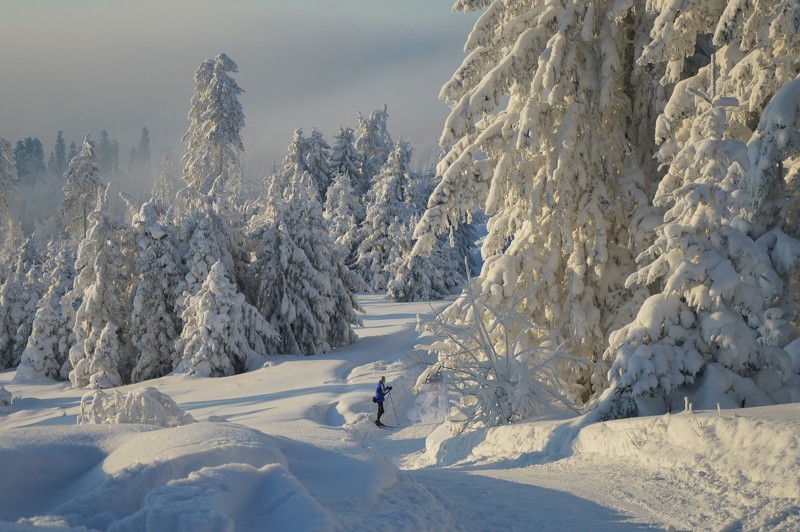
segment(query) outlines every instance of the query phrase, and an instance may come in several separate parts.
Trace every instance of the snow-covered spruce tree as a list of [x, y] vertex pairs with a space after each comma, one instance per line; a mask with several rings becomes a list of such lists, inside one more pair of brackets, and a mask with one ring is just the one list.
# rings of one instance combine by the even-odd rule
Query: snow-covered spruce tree
[[353, 186], [351, 177], [347, 174], [340, 173], [335, 177], [327, 191], [323, 216], [329, 223], [328, 235], [343, 248], [348, 265], [355, 259], [355, 254], [360, 237], [358, 229], [358, 212], [364, 210], [359, 198], [356, 194]]
[[166, 206], [172, 206], [176, 195], [183, 186], [181, 183], [180, 178], [175, 175], [174, 170], [174, 164], [169, 153], [164, 153], [159, 160], [159, 174], [154, 183], [151, 192], [152, 197], [160, 204]]
[[311, 135], [306, 141], [306, 167], [313, 180], [314, 185], [318, 191], [318, 197], [320, 201], [324, 201], [326, 193], [334, 175], [331, 168], [330, 161], [330, 147], [323, 137], [322, 133], [313, 128]]
[[[471, 252], [451, 244], [451, 240], [445, 235], [439, 235], [436, 243], [428, 255], [415, 255], [406, 250], [400, 262], [394, 279], [389, 282], [387, 289], [387, 299], [393, 301], [423, 301], [440, 299], [460, 291], [464, 286], [468, 275], [472, 274], [472, 262]], [[408, 234], [412, 233], [424, 210], [427, 199], [433, 189], [433, 178], [428, 174], [420, 172], [412, 174], [413, 179], [409, 182], [406, 195], [413, 209], [413, 215], [409, 222]], [[472, 226], [464, 224], [459, 227], [458, 232], [463, 232]]]
[[304, 136], [301, 128], [297, 128], [293, 133], [292, 139], [287, 149], [288, 152], [284, 158], [280, 167], [265, 179], [266, 195], [266, 202], [273, 210], [277, 210], [288, 196], [288, 190], [294, 178], [308, 172], [307, 160], [308, 148], [308, 139]]
[[81, 151], [76, 157], [72, 159], [64, 176], [66, 182], [63, 187], [65, 197], [61, 204], [60, 211], [65, 230], [71, 242], [77, 243], [87, 236], [89, 222], [88, 218], [97, 201], [97, 192], [101, 186], [97, 150], [94, 142], [90, 140], [88, 133], [84, 139]]
[[20, 247], [17, 257], [16, 263], [10, 275], [0, 287], [0, 369], [15, 367], [20, 363], [22, 353], [30, 335], [37, 304], [45, 289], [42, 279], [42, 258], [29, 238]]
[[244, 239], [239, 230], [232, 227], [228, 220], [216, 211], [210, 197], [206, 196], [204, 202], [196, 204], [196, 208], [191, 213], [183, 215], [178, 219], [179, 225], [177, 240], [178, 254], [181, 261], [183, 280], [177, 287], [177, 314], [182, 314], [190, 297], [197, 294], [215, 262], [222, 261], [225, 268], [235, 279], [240, 277], [246, 268], [246, 252]]
[[[797, 317], [800, 306], [800, 183], [800, 106], [800, 74], [795, 79], [783, 86], [772, 99], [763, 112], [757, 128], [748, 144], [748, 151], [752, 165], [742, 184], [750, 193], [751, 201], [749, 219], [753, 222], [755, 235], [759, 235], [757, 242], [769, 253], [776, 270], [787, 281], [781, 302], [781, 319], [789, 320], [794, 329], [793, 336], [800, 330], [800, 321]], [[800, 401], [798, 397], [776, 397], [777, 390], [769, 394], [779, 402]], [[793, 368], [796, 373], [800, 374], [800, 361], [795, 356]], [[780, 345], [780, 337], [770, 335], [772, 345]], [[800, 391], [800, 375], [796, 379], [795, 389]]]
[[49, 286], [37, 304], [36, 311], [27, 345], [22, 353], [15, 380], [33, 380], [40, 377], [44, 377], [54, 380], [67, 380], [70, 369], [68, 357], [70, 345], [71, 327], [68, 323], [67, 314], [63, 306], [67, 300], [63, 297], [72, 289], [75, 276], [75, 257], [67, 242], [57, 245], [52, 242], [48, 249], [51, 265], [49, 273]]
[[361, 197], [365, 197], [373, 186], [373, 182], [389, 158], [390, 154], [395, 147], [387, 128], [388, 115], [386, 106], [381, 110], [376, 110], [365, 119], [360, 113], [358, 119], [359, 123], [355, 133], [356, 138], [355, 145], [359, 160], [358, 183], [355, 190]]
[[[12, 206], [17, 195], [16, 185], [18, 177], [11, 143], [0, 137], [0, 260], [3, 265], [12, 264], [11, 257], [13, 252], [18, 247], [22, 232], [13, 210]], [[4, 280], [9, 271], [4, 271], [4, 267], [0, 266], [0, 281]]]
[[214, 191], [221, 195], [228, 190], [228, 181], [240, 179], [239, 160], [238, 154], [244, 150], [241, 138], [240, 131], [244, 126], [244, 113], [238, 98], [243, 91], [230, 74], [238, 72], [237, 64], [224, 53], [204, 62], [196, 69], [194, 77], [194, 92], [188, 117], [190, 125], [183, 139], [187, 146], [184, 162], [184, 171], [183, 176], [188, 185], [201, 194], [206, 195]]
[[142, 130], [140, 139], [136, 147], [131, 151], [131, 155], [129, 163], [129, 178], [144, 179], [150, 179], [151, 165], [150, 142], [148, 128], [144, 127]]
[[[739, 184], [751, 165], [744, 142], [724, 138], [727, 106], [739, 105], [735, 99], [710, 96], [691, 90], [708, 108], [697, 117], [682, 150], [676, 154], [655, 198], [655, 204], [668, 208], [654, 244], [640, 258], [644, 264], [627, 282], [663, 286], [663, 291], [648, 298], [632, 322], [611, 335], [608, 352], [614, 360], [611, 370], [611, 386], [601, 397], [591, 418], [600, 419], [659, 414], [680, 406], [685, 395], [691, 395], [699, 408], [713, 408], [716, 403], [730, 407], [772, 404], [771, 392], [790, 379], [791, 367], [788, 355], [783, 349], [789, 328], [779, 303], [787, 284], [776, 270], [765, 243], [752, 239], [753, 225], [747, 222], [749, 197]], [[800, 252], [800, 242], [794, 241], [791, 248]]]
[[255, 258], [251, 264], [247, 275], [252, 301], [278, 332], [281, 339], [275, 348], [281, 353], [310, 355], [324, 353], [334, 348], [353, 343], [357, 338], [351, 327], [362, 323], [358, 314], [361, 310], [354, 292], [365, 288], [361, 279], [347, 267], [345, 251], [328, 236], [321, 206], [313, 193], [314, 189], [309, 175], [304, 172], [293, 176], [285, 200], [273, 203], [271, 209], [252, 221], [253, 228], [250, 237]]
[[96, 209], [89, 215], [91, 226], [87, 235], [81, 242], [77, 253], [76, 269], [80, 270], [74, 282], [73, 294], [68, 294], [68, 300], [81, 300], [73, 328], [76, 343], [70, 348], [69, 357], [72, 369], [68, 377], [75, 387], [103, 388], [117, 386], [129, 381], [132, 364], [127, 330], [130, 314], [129, 296], [130, 292], [130, 268], [126, 254], [128, 246], [126, 228], [120, 223], [113, 220], [107, 212], [107, 186], [98, 193]]
[[180, 331], [180, 322], [175, 310], [175, 304], [181, 271], [176, 263], [177, 251], [175, 244], [174, 228], [160, 222], [156, 201], [152, 200], [143, 205], [133, 221], [133, 237], [136, 247], [134, 270], [133, 306], [130, 324], [132, 343], [137, 352], [136, 362], [131, 375], [131, 382], [138, 382], [163, 376], [172, 371], [181, 359], [173, 350]]
[[411, 249], [411, 230], [410, 223], [414, 214], [414, 207], [407, 193], [409, 184], [414, 179], [410, 165], [412, 150], [408, 143], [400, 142], [392, 151], [387, 162], [376, 177], [373, 185], [368, 194], [366, 209], [366, 217], [360, 229], [360, 243], [357, 251], [356, 268], [372, 290], [376, 292], [385, 290], [389, 282], [394, 279], [402, 259]]
[[[513, 310], [519, 305], [505, 305], [497, 307], [488, 303], [473, 290], [481, 285], [471, 280], [460, 297], [460, 305], [450, 307], [432, 319], [420, 323], [417, 330], [433, 333], [435, 340], [432, 344], [416, 346], [437, 355], [436, 361], [425, 370], [417, 382], [423, 382], [435, 373], [443, 376], [451, 395], [459, 398], [450, 417], [452, 433], [457, 433], [467, 429], [515, 423], [552, 410], [574, 410], [557, 370], [554, 360], [567, 355], [559, 350], [541, 346], [530, 345], [526, 338], [536, 326]], [[467, 315], [455, 319], [447, 314], [467, 308]], [[511, 298], [516, 302], [525, 296], [515, 291]], [[498, 335], [503, 341], [496, 341]]]
[[58, 131], [56, 140], [54, 145], [54, 149], [51, 157], [52, 163], [48, 165], [48, 170], [53, 176], [62, 177], [66, 171], [68, 164], [66, 147], [66, 143], [63, 137], [63, 131]]
[[[660, 0], [647, 3], [646, 9], [658, 14], [652, 32], [652, 40], [643, 50], [638, 62], [643, 65], [665, 65], [666, 71], [660, 82], [666, 87], [676, 86], [657, 121], [656, 140], [660, 146], [658, 154], [662, 163], [669, 163], [687, 141], [695, 117], [702, 112], [702, 105], [688, 94], [687, 88], [706, 91], [714, 83], [718, 93], [739, 99], [740, 105], [730, 111], [727, 124], [727, 136], [744, 141], [748, 139], [767, 103], [777, 90], [796, 76], [800, 70], [797, 57], [800, 52], [800, 5], [793, 0], [768, 0], [756, 2], [749, 0], [735, 0], [728, 2], [703, 2], [688, 4], [679, 0]], [[711, 55], [716, 56], [716, 69], [710, 65]]]
[[361, 199], [362, 193], [360, 189], [362, 181], [359, 168], [360, 160], [358, 152], [355, 146], [356, 140], [354, 131], [351, 127], [342, 128], [340, 127], [339, 131], [334, 137], [333, 145], [330, 155], [330, 166], [332, 174], [334, 178], [338, 175], [345, 175], [349, 177], [358, 200], [355, 211], [356, 217], [356, 221], [360, 223], [366, 214]]
[[[575, 402], [585, 402], [606, 384], [607, 365], [601, 360], [608, 333], [630, 318], [642, 296], [634, 297], [621, 283], [635, 266], [630, 246], [633, 214], [648, 201], [644, 193], [646, 181], [636, 162], [649, 157], [634, 152], [638, 125], [632, 106], [638, 89], [633, 78], [635, 44], [644, 28], [640, 22], [641, 12], [630, 2], [495, 0], [477, 22], [466, 44], [469, 55], [440, 93], [452, 106], [440, 143], [449, 150], [436, 169], [442, 177], [415, 232], [415, 254], [428, 255], [438, 233], [448, 232], [482, 207], [488, 217], [488, 234], [483, 243], [484, 266], [477, 280], [477, 296], [498, 309], [510, 304], [515, 286], [525, 295], [516, 311], [541, 326], [525, 335], [531, 346], [563, 346], [577, 363], [558, 362]], [[455, 8], [471, 10], [487, 7], [487, 2], [460, 1]], [[467, 307], [447, 314], [454, 320], [471, 312]]]
[[247, 303], [222, 262], [218, 260], [212, 267], [197, 294], [191, 297], [182, 315], [184, 326], [176, 347], [183, 357], [178, 369], [189, 373], [207, 377], [227, 376], [244, 372], [251, 367], [267, 353], [267, 347], [277, 342], [276, 333], [256, 309]]

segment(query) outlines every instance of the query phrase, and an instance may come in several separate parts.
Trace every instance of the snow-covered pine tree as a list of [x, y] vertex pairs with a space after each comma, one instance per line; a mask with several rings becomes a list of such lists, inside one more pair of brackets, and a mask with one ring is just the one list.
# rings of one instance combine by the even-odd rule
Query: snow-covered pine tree
[[176, 263], [177, 251], [172, 227], [160, 222], [155, 199], [143, 205], [133, 221], [133, 238], [137, 247], [134, 268], [133, 308], [130, 320], [131, 341], [137, 352], [136, 362], [131, 375], [131, 382], [138, 382], [166, 375], [174, 369], [181, 359], [175, 352], [175, 342], [180, 332], [180, 323], [175, 308], [175, 304], [181, 271]]
[[350, 175], [340, 172], [334, 179], [327, 191], [323, 216], [329, 223], [328, 235], [343, 248], [348, 265], [355, 261], [355, 254], [359, 240], [358, 211], [364, 211], [359, 198], [355, 192]]
[[129, 165], [129, 178], [142, 179], [150, 179], [151, 164], [150, 143], [148, 128], [144, 127], [142, 130], [140, 139], [136, 147], [132, 150]]
[[410, 166], [412, 151], [408, 143], [400, 141], [389, 155], [388, 160], [376, 177], [373, 186], [368, 193], [365, 219], [360, 229], [361, 237], [357, 253], [356, 268], [372, 290], [376, 292], [385, 290], [389, 282], [394, 279], [402, 259], [411, 249], [411, 229], [409, 225], [414, 214], [414, 209], [407, 192], [409, 184], [414, 178]]
[[169, 153], [163, 153], [159, 161], [159, 174], [154, 183], [151, 192], [152, 197], [160, 204], [168, 207], [173, 205], [177, 193], [184, 185], [181, 184], [180, 178], [175, 175], [174, 170], [174, 164]]
[[359, 154], [355, 146], [356, 141], [354, 130], [349, 127], [343, 128], [339, 127], [339, 131], [334, 137], [333, 145], [330, 155], [330, 166], [333, 177], [341, 174], [349, 177], [358, 199], [357, 221], [359, 223], [363, 220], [365, 213], [363, 205], [360, 200], [363, 194], [360, 188], [363, 181], [361, 178], [359, 167], [360, 162]]
[[[668, 208], [654, 244], [639, 258], [645, 262], [627, 282], [663, 286], [663, 291], [648, 298], [633, 321], [611, 335], [608, 359], [613, 359], [610, 387], [602, 396], [591, 418], [599, 419], [658, 414], [677, 408], [688, 394], [699, 408], [713, 408], [716, 403], [729, 407], [771, 404], [775, 378], [781, 383], [788, 382], [791, 371], [788, 354], [781, 348], [788, 343], [784, 310], [777, 305], [788, 284], [775, 269], [765, 244], [752, 240], [753, 226], [747, 222], [749, 197], [739, 184], [751, 165], [744, 142], [725, 138], [726, 107], [739, 105], [735, 99], [710, 96], [692, 89], [693, 94], [705, 103], [707, 109], [695, 119], [690, 136], [676, 155], [656, 194], [655, 205]], [[800, 241], [791, 246], [800, 252]]]
[[238, 71], [238, 65], [225, 54], [221, 53], [212, 60], [205, 60], [197, 69], [194, 76], [194, 92], [189, 113], [189, 128], [183, 138], [187, 148], [184, 158], [184, 180], [196, 191], [203, 195], [211, 194], [213, 189], [220, 196], [228, 190], [228, 180], [240, 180], [239, 155], [244, 149], [240, 132], [244, 125], [244, 113], [238, 97], [244, 92], [230, 75]]
[[48, 165], [48, 170], [53, 176], [62, 177], [66, 171], [68, 164], [66, 147], [66, 143], [63, 137], [63, 131], [58, 131], [52, 155], [52, 165]]
[[69, 237], [71, 242], [79, 242], [88, 235], [88, 218], [97, 201], [97, 192], [101, 186], [97, 154], [95, 143], [89, 139], [88, 133], [84, 139], [81, 152], [72, 159], [64, 176], [66, 182], [63, 187], [65, 197], [60, 206], [60, 213], [64, 224], [64, 228]]
[[275, 331], [256, 309], [247, 303], [222, 262], [217, 260], [212, 266], [199, 291], [189, 299], [187, 306], [182, 315], [184, 326], [176, 346], [183, 359], [178, 369], [196, 375], [210, 377], [226, 376], [241, 373], [250, 368], [267, 354], [267, 347], [274, 344], [277, 340]]
[[[408, 248], [402, 257], [395, 276], [388, 284], [386, 299], [393, 301], [426, 301], [440, 299], [458, 292], [463, 288], [468, 275], [473, 273], [473, 262], [471, 250], [466, 250], [461, 246], [451, 245], [451, 240], [445, 235], [439, 235], [436, 244], [427, 255], [413, 255]], [[413, 210], [413, 215], [409, 221], [408, 234], [412, 234], [415, 227], [424, 211], [427, 199], [433, 190], [433, 176], [424, 172], [414, 172], [408, 185], [406, 195]], [[462, 224], [456, 232], [462, 233], [471, 228], [471, 224]]]
[[308, 139], [304, 136], [301, 128], [297, 128], [293, 133], [292, 139], [287, 149], [288, 152], [284, 158], [280, 168], [273, 172], [266, 180], [266, 200], [273, 210], [279, 209], [282, 202], [287, 198], [290, 185], [295, 177], [310, 172], [307, 165]]
[[69, 377], [74, 387], [113, 387], [128, 382], [133, 363], [126, 328], [129, 324], [130, 267], [126, 255], [128, 245], [126, 228], [111, 218], [107, 211], [107, 200], [108, 186], [98, 192], [96, 209], [89, 215], [91, 226], [87, 235], [81, 242], [77, 256], [76, 267], [79, 271], [74, 283], [73, 294], [67, 294], [67, 300], [80, 300], [73, 328], [76, 343], [70, 348], [69, 357], [72, 368]]
[[52, 241], [48, 249], [51, 265], [49, 273], [49, 286], [38, 302], [30, 336], [21, 357], [15, 380], [31, 380], [41, 377], [57, 380], [67, 380], [70, 368], [68, 356], [70, 345], [71, 328], [68, 323], [67, 314], [62, 305], [66, 303], [65, 294], [72, 289], [75, 276], [75, 257], [67, 242], [56, 246]]
[[[687, 4], [679, 0], [661, 0], [647, 3], [646, 8], [657, 15], [648, 45], [643, 50], [638, 62], [643, 65], [666, 65], [666, 71], [660, 83], [666, 87], [676, 85], [656, 123], [656, 140], [659, 145], [659, 160], [667, 165], [688, 140], [695, 117], [702, 112], [702, 106], [686, 89], [705, 91], [714, 83], [717, 93], [738, 99], [741, 105], [730, 110], [727, 125], [727, 135], [746, 142], [767, 103], [780, 87], [793, 79], [800, 71], [800, 64], [796, 59], [800, 51], [800, 5], [793, 0], [768, 0], [756, 2], [741, 0]], [[716, 59], [715, 69], [710, 64], [712, 54]]]
[[32, 240], [28, 239], [22, 244], [19, 250], [15, 266], [7, 279], [0, 287], [0, 369], [15, 367], [20, 363], [22, 353], [30, 335], [37, 304], [45, 289], [42, 279], [42, 258], [33, 244]]
[[[607, 334], [631, 316], [638, 301], [621, 283], [635, 267], [630, 243], [631, 220], [638, 207], [648, 202], [644, 193], [645, 177], [635, 164], [648, 157], [633, 152], [638, 126], [631, 104], [636, 100], [634, 46], [645, 29], [640, 23], [641, 11], [631, 2], [497, 0], [488, 5], [466, 42], [469, 54], [451, 80], [443, 87], [441, 96], [453, 105], [440, 142], [448, 151], [436, 170], [443, 177], [429, 200], [428, 209], [416, 229], [416, 254], [426, 255], [436, 242], [436, 234], [450, 231], [482, 207], [488, 217], [488, 234], [481, 249], [485, 260], [476, 292], [495, 308], [511, 304], [514, 287], [525, 295], [516, 311], [541, 327], [527, 331], [529, 345], [564, 346], [576, 363], [560, 363], [560, 375], [569, 386], [572, 399], [583, 403], [606, 384], [605, 364], [598, 363], [606, 347]], [[462, 1], [455, 8], [474, 10], [486, 7], [488, 3]], [[448, 313], [452, 319], [466, 319], [470, 307]]]
[[359, 166], [358, 177], [360, 181], [356, 187], [356, 192], [362, 197], [368, 194], [373, 185], [374, 180], [388, 160], [390, 154], [395, 147], [387, 128], [388, 114], [386, 104], [383, 109], [374, 111], [366, 119], [359, 113], [358, 119], [359, 123], [355, 133], [356, 138], [355, 145], [358, 154]]
[[118, 150], [116, 147], [116, 141], [112, 141], [106, 130], [101, 130], [98, 141], [96, 146], [97, 162], [100, 174], [107, 178], [117, 174], [118, 162]]
[[[18, 176], [11, 143], [0, 137], [0, 263], [4, 265], [11, 264], [11, 255], [18, 246], [22, 236], [22, 232], [13, 210], [12, 206], [17, 196], [16, 184], [18, 180]], [[5, 270], [5, 266], [0, 266], [0, 283], [10, 272]]]
[[254, 227], [249, 240], [253, 243], [255, 260], [251, 263], [248, 275], [251, 299], [280, 335], [280, 341], [276, 348], [281, 353], [314, 355], [354, 342], [357, 337], [351, 327], [361, 323], [358, 313], [362, 310], [353, 292], [365, 288], [362, 280], [345, 265], [345, 251], [328, 236], [321, 206], [313, 193], [314, 187], [308, 172], [292, 175], [285, 201], [275, 204], [275, 210], [251, 221]]
[[225, 270], [236, 278], [240, 277], [246, 267], [246, 253], [243, 238], [238, 231], [231, 227], [227, 220], [216, 211], [211, 203], [210, 198], [206, 197], [206, 203], [198, 204], [192, 213], [180, 217], [177, 241], [178, 255], [181, 259], [183, 280], [177, 287], [177, 296], [176, 303], [179, 316], [183, 313], [189, 298], [197, 294], [215, 262], [222, 261]]
[[306, 141], [306, 167], [318, 192], [318, 197], [320, 201], [325, 201], [326, 193], [334, 175], [331, 168], [330, 161], [330, 147], [323, 137], [322, 133], [313, 128], [311, 135]]

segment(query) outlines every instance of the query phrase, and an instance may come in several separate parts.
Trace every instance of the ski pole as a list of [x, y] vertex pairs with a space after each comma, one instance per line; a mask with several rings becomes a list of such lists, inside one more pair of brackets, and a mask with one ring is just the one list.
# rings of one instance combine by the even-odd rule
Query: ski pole
[[393, 400], [390, 394], [388, 394], [390, 401], [391, 404], [396, 418], [397, 424], [399, 427], [399, 418], [397, 415], [396, 410], [394, 405]]

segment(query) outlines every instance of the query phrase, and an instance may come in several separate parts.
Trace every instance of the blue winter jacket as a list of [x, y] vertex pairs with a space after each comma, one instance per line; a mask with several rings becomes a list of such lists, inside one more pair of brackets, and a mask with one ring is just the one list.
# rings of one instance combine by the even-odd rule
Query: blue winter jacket
[[389, 389], [383, 382], [379, 381], [378, 385], [377, 385], [375, 394], [375, 398], [378, 403], [383, 403], [385, 399], [385, 395], [388, 393]]

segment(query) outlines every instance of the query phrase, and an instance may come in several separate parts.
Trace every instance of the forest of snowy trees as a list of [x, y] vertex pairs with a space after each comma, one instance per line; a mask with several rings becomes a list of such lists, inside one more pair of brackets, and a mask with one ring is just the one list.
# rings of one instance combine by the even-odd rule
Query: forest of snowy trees
[[[17, 368], [17, 379], [69, 379], [75, 387], [105, 388], [157, 378], [174, 371], [210, 376], [231, 375], [259, 367], [270, 354], [320, 354], [355, 341], [361, 310], [355, 293], [362, 290], [389, 291], [389, 297], [398, 301], [425, 300], [458, 293], [475, 261], [464, 262], [475, 239], [472, 226], [458, 231], [459, 247], [442, 238], [434, 253], [423, 261], [410, 257], [411, 236], [435, 181], [432, 173], [412, 170], [410, 145], [390, 138], [387, 108], [359, 117], [357, 129], [341, 128], [330, 146], [319, 131], [295, 131], [283, 163], [270, 175], [255, 179], [243, 176], [240, 161], [244, 113], [238, 97], [243, 92], [232, 76], [239, 67], [222, 53], [196, 69], [181, 175], [163, 158], [149, 199], [141, 203], [129, 194], [122, 194], [127, 212], [112, 209], [111, 177], [119, 174], [117, 146], [104, 131], [97, 143], [87, 135], [78, 150], [68, 158], [60, 131], [48, 168], [44, 167], [41, 141], [26, 138], [12, 151], [10, 143], [0, 140], [4, 268], [0, 272], [0, 368]], [[12, 201], [19, 186], [44, 177], [47, 171], [62, 174], [62, 196], [58, 217], [27, 232], [17, 220]], [[139, 145], [131, 152], [127, 178], [147, 175], [151, 168], [148, 130], [144, 127]]]
[[[800, 171], [800, 5], [795, 0], [755, 2], [606, 1], [458, 0], [456, 10], [485, 10], [466, 41], [467, 57], [440, 94], [453, 106], [440, 142], [447, 150], [438, 167], [441, 178], [417, 227], [414, 255], [427, 255], [438, 233], [454, 229], [482, 209], [486, 213], [488, 234], [482, 244], [483, 268], [462, 297], [428, 328], [447, 336], [434, 346], [440, 368], [458, 389], [489, 388], [493, 399], [488, 406], [469, 393], [461, 403], [467, 415], [505, 424], [524, 416], [532, 376], [541, 375], [542, 363], [556, 369], [542, 378], [561, 398], [581, 409], [593, 408], [592, 420], [665, 412], [682, 404], [689, 394], [709, 407], [753, 406], [800, 400], [800, 357], [790, 342], [797, 338], [798, 268], [800, 261], [797, 182]], [[498, 366], [490, 354], [494, 349], [515, 364]], [[477, 340], [457, 331], [482, 331]]]
[[[69, 379], [75, 386], [110, 387], [181, 371], [210, 376], [230, 375], [258, 367], [269, 354], [320, 354], [355, 341], [360, 310], [356, 291], [384, 293], [394, 301], [430, 300], [461, 292], [454, 304], [420, 328], [440, 336], [429, 348], [436, 360], [422, 378], [442, 376], [462, 399], [458, 410], [475, 424], [505, 424], [527, 418], [554, 404], [585, 412], [594, 420], [667, 412], [691, 395], [706, 406], [738, 407], [800, 401], [800, 275], [800, 191], [800, 4], [793, 0], [687, 3], [676, 0], [457, 0], [454, 10], [483, 11], [465, 45], [466, 57], [439, 96], [452, 106], [440, 140], [444, 153], [435, 171], [413, 169], [411, 145], [389, 136], [387, 108], [359, 117], [357, 127], [341, 127], [329, 144], [318, 130], [294, 132], [284, 160], [267, 176], [244, 176], [240, 163], [244, 117], [234, 61], [222, 53], [196, 69], [181, 173], [164, 156], [153, 170], [147, 128], [130, 158], [129, 175], [159, 172], [149, 198], [126, 197], [127, 212], [110, 208], [109, 180], [119, 169], [119, 147], [104, 133], [68, 150], [60, 132], [47, 165], [38, 139], [0, 143], [0, 369], [18, 367], [17, 378]], [[46, 173], [63, 177], [59, 217], [26, 229], [14, 215], [15, 188]], [[470, 252], [484, 221], [480, 270]]]

